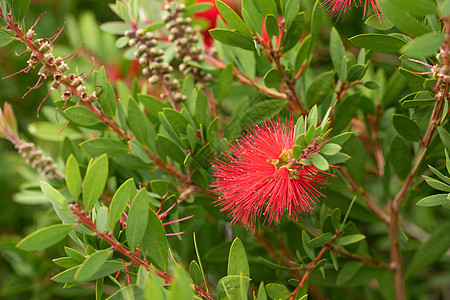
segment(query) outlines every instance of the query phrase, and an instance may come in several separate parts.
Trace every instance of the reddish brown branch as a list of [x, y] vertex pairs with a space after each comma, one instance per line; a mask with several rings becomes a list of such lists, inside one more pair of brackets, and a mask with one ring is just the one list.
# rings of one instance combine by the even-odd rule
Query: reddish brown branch
[[[248, 78], [244, 75], [237, 69], [233, 69], [233, 75], [240, 80], [240, 82], [244, 83], [245, 84], [256, 88], [268, 96], [274, 98], [276, 98], [288, 100], [288, 98], [284, 93], [280, 93], [276, 91], [270, 89], [255, 82], [251, 79]], [[212, 56], [207, 54], [206, 56], [205, 54], [206, 60], [206, 62], [212, 66], [213, 66], [220, 69], [224, 69], [227, 67], [226, 66], [222, 61], [218, 60]]]
[[330, 245], [329, 248], [330, 250], [339, 254], [345, 257], [346, 257], [363, 262], [365, 264], [371, 265], [382, 268], [392, 270], [392, 269], [391, 265], [381, 262], [375, 260], [371, 258], [367, 258], [362, 256], [347, 252], [340, 248]]
[[293, 300], [300, 289], [302, 287], [309, 276], [312, 270], [313, 270], [324, 254], [332, 245], [336, 238], [342, 234], [342, 232], [337, 231], [333, 236], [331, 240], [326, 243], [313, 261], [307, 265], [305, 272], [296, 288], [291, 294], [289, 300]]
[[378, 116], [374, 117], [371, 115], [367, 115], [367, 119], [369, 127], [371, 137], [372, 141], [373, 152], [378, 169], [378, 176], [381, 177], [384, 175], [384, 171], [385, 161], [383, 152], [381, 148], [379, 140], [378, 131], [379, 119], [381, 115], [381, 107], [378, 103], [377, 108], [377, 115]]
[[[80, 211], [77, 204], [70, 204], [69, 207], [74, 215], [78, 217], [77, 223], [78, 222], [85, 225], [90, 228], [94, 232], [94, 236], [100, 238], [104, 240], [110, 244], [112, 250], [120, 252], [130, 260], [132, 264], [139, 266], [143, 266], [147, 271], [155, 273], [159, 277], [163, 279], [168, 283], [173, 282], [173, 277], [156, 269], [152, 266], [146, 261], [138, 257], [124, 247], [115, 239], [112, 233], [101, 233], [97, 231], [97, 227], [93, 222], [91, 217], [84, 211]], [[210, 294], [204, 291], [199, 287], [193, 284], [191, 286], [198, 295], [203, 299], [210, 300], [214, 300]]]
[[358, 185], [345, 168], [339, 168], [339, 169], [341, 173], [348, 182], [353, 190], [355, 192], [362, 196], [362, 197], [370, 210], [381, 220], [386, 224], [389, 224], [390, 220], [389, 221], [389, 216], [374, 203], [365, 191], [358, 186]]

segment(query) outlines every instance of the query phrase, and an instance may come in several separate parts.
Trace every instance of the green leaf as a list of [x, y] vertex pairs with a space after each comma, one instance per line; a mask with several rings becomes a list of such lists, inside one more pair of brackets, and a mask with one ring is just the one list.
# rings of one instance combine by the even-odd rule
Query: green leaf
[[316, 248], [323, 247], [326, 243], [332, 239], [333, 235], [330, 233], [325, 233], [313, 239], [308, 242], [309, 246]]
[[118, 48], [123, 48], [127, 46], [129, 42], [130, 38], [126, 36], [123, 36], [119, 38], [116, 41], [115, 46]]
[[151, 24], [146, 27], [145, 26], [145, 31], [148, 32], [150, 32], [155, 31], [164, 27], [165, 23], [166, 22], [160, 21], [162, 22], [155, 22]]
[[359, 34], [348, 39], [354, 45], [358, 47], [380, 52], [398, 52], [407, 42], [397, 37], [383, 34]]
[[244, 22], [237, 14], [233, 9], [223, 2], [219, 0], [216, 0], [216, 2], [217, 8], [224, 19], [227, 23], [229, 25], [234, 29], [243, 34], [249, 36], [251, 36], [246, 24]]
[[14, 35], [11, 31], [2, 29], [0, 29], [0, 47], [3, 47], [7, 45], [13, 41], [14, 41]]
[[427, 34], [423, 35], [403, 46], [400, 51], [409, 57], [421, 58], [422, 57], [434, 56], [439, 51], [439, 47], [444, 43], [445, 39], [444, 34], [440, 33], [434, 33], [432, 32]]
[[428, 207], [441, 205], [446, 203], [449, 202], [450, 202], [450, 200], [448, 200], [448, 194], [435, 194], [437, 195], [432, 195], [424, 198], [420, 200], [416, 203], [416, 205], [424, 207]]
[[53, 206], [53, 208], [58, 216], [64, 224], [71, 223], [75, 223], [76, 219], [69, 207], [67, 199], [58, 191], [46, 182], [42, 181], [41, 180], [40, 185], [42, 192]]
[[[436, 100], [433, 95], [429, 92], [425, 91], [421, 91], [419, 92], [413, 93], [406, 96], [400, 100], [401, 105], [406, 108], [416, 107], [422, 105], [427, 105], [436, 102]], [[408, 72], [408, 76], [405, 76], [411, 88], [414, 88], [413, 85], [417, 86], [423, 84], [423, 78], [418, 75], [412, 73], [402, 68], [399, 68], [400, 73], [404, 75]], [[414, 80], [418, 80], [415, 83]]]
[[187, 13], [192, 14], [203, 12], [208, 10], [212, 8], [214, 4], [210, 3], [196, 3], [187, 7], [186, 10]]
[[253, 0], [242, 0], [242, 7], [241, 14], [245, 23], [252, 32], [262, 35], [262, 23], [261, 21], [262, 17]]
[[340, 237], [336, 242], [337, 245], [340, 246], [344, 246], [356, 243], [366, 238], [365, 237], [365, 236], [361, 234], [355, 234], [351, 235], [348, 235]]
[[20, 22], [25, 16], [28, 10], [30, 4], [30, 0], [13, 0], [12, 3], [12, 11], [14, 18], [14, 19], [16, 22]]
[[96, 138], [82, 142], [80, 145], [81, 148], [89, 154], [93, 156], [98, 156], [105, 153], [111, 158], [117, 157], [127, 153], [129, 149], [127, 145], [115, 139], [109, 138], [104, 138]]
[[448, 184], [450, 184], [450, 178], [444, 175], [436, 169], [430, 165], [428, 165], [428, 166], [433, 173], [437, 175], [437, 176]]
[[412, 162], [412, 155], [410, 149], [402, 137], [396, 136], [392, 141], [390, 147], [390, 151], [389, 158], [390, 156], [390, 161], [394, 169], [394, 171], [400, 179], [405, 180], [411, 168]]
[[[89, 280], [95, 280], [99, 278], [102, 278], [110, 274], [115, 273], [120, 270], [124, 270], [129, 263], [123, 263], [116, 261], [106, 261], [103, 265]], [[77, 266], [66, 270], [56, 275], [52, 279], [52, 281], [60, 283], [70, 283], [75, 282], [74, 276], [80, 266]]]
[[136, 195], [131, 203], [128, 215], [126, 228], [126, 232], [128, 244], [131, 250], [134, 251], [136, 247], [143, 239], [145, 233], [144, 229], [147, 228], [148, 219], [149, 213], [148, 214], [149, 208], [148, 209], [149, 202], [148, 195], [146, 190], [142, 189]]
[[345, 263], [340, 270], [340, 271], [337, 277], [336, 283], [339, 287], [350, 281], [358, 272], [362, 267], [364, 263], [356, 261], [351, 261], [346, 263]]
[[410, 5], [404, 6], [400, 5], [395, 2], [397, 1], [385, 0], [380, 0], [379, 2], [381, 10], [386, 18], [390, 20], [397, 28], [406, 33], [413, 36], [419, 36], [426, 33], [430, 31], [426, 26], [408, 13], [405, 8]]
[[130, 199], [134, 198], [136, 191], [134, 180], [133, 178], [130, 178], [121, 185], [117, 190], [114, 195], [109, 208], [109, 220], [111, 227], [118, 220], [127, 206], [127, 204], [131, 202]]
[[145, 267], [141, 265], [138, 270], [136, 281], [136, 285], [141, 289], [145, 289], [146, 286], [149, 278], [149, 271], [147, 271]]
[[127, 143], [131, 146], [131, 147], [136, 155], [145, 163], [147, 164], [151, 164], [152, 162], [147, 153], [144, 146], [139, 142], [135, 140], [132, 140]]
[[65, 175], [66, 175], [66, 184], [70, 194], [71, 194], [74, 199], [74, 200], [78, 200], [79, 195], [80, 197], [81, 189], [81, 177], [79, 167], [79, 165], [76, 159], [73, 155], [74, 154], [70, 154], [69, 158], [67, 159]]
[[328, 71], [322, 73], [314, 78], [307, 91], [306, 96], [306, 101], [309, 107], [319, 104], [326, 100], [326, 98], [330, 93], [333, 89], [333, 83], [334, 71]]
[[172, 160], [181, 164], [182, 164], [186, 156], [182, 148], [170, 139], [158, 133], [157, 137], [157, 141], [159, 145], [166, 155], [172, 159]]
[[199, 286], [202, 282], [202, 273], [200, 268], [198, 264], [194, 259], [190, 264], [189, 267], [189, 272], [192, 279], [195, 285]]
[[265, 19], [265, 28], [270, 40], [273, 36], [279, 36], [279, 32], [278, 21], [276, 17], [272, 15], [267, 15]]
[[74, 259], [70, 257], [60, 257], [62, 258], [52, 259], [52, 260], [55, 264], [61, 267], [66, 268], [71, 268], [79, 265], [79, 262]]
[[[409, 87], [414, 91], [420, 91], [409, 95], [400, 100], [401, 105], [405, 107], [412, 107], [424, 104], [430, 104], [436, 100], [431, 97], [431, 93], [427, 91], [422, 91], [425, 83], [425, 78], [422, 76], [417, 74], [412, 71], [399, 67], [398, 70], [400, 74], [404, 76]], [[416, 97], [421, 98], [409, 104], [406, 100], [412, 100]], [[416, 102], [420, 100], [420, 102]]]
[[248, 50], [256, 50], [253, 40], [249, 37], [235, 30], [231, 30], [225, 29], [218, 28], [208, 31], [214, 39], [225, 44], [241, 48]]
[[320, 152], [321, 154], [329, 156], [337, 154], [342, 148], [340, 145], [333, 143], [328, 143], [326, 144], [320, 148]]
[[443, 0], [442, 2], [441, 0], [439, 7], [440, 15], [445, 16], [450, 15], [450, 0]]
[[394, 27], [394, 26], [390, 21], [385, 18], [383, 18], [380, 20], [377, 15], [371, 15], [365, 22], [365, 24], [375, 29], [382, 31], [388, 30]]
[[229, 275], [220, 279], [217, 285], [217, 299], [223, 300], [227, 299], [228, 300], [247, 300], [247, 293], [249, 285], [251, 279], [247, 277], [235, 275]]
[[307, 35], [302, 41], [298, 51], [297, 54], [295, 62], [295, 68], [297, 69], [301, 68], [302, 65], [309, 56], [309, 52], [308, 54], [310, 41], [311, 36], [309, 35]]
[[87, 168], [86, 174], [83, 181], [83, 190], [82, 197], [85, 209], [90, 210], [91, 208], [101, 195], [104, 189], [108, 175], [108, 158], [106, 154], [104, 154], [94, 159], [91, 159]]
[[267, 294], [270, 298], [278, 300], [282, 300], [289, 299], [290, 295], [290, 293], [286, 286], [280, 284], [274, 283], [270, 283], [266, 285], [266, 290]]
[[127, 117], [128, 125], [138, 141], [145, 145], [147, 144], [147, 134], [148, 136], [147, 127], [147, 123], [143, 121], [146, 120], [146, 116], [143, 113], [134, 99], [130, 97], [128, 103], [128, 112]]
[[364, 85], [366, 88], [374, 90], [374, 89], [378, 89], [380, 86], [377, 82], [373, 81], [368, 81], [364, 83]]
[[95, 81], [95, 85], [102, 86], [101, 91], [99, 94], [99, 100], [100, 106], [103, 111], [108, 118], [112, 119], [115, 117], [116, 107], [116, 95], [113, 86], [107, 81], [106, 72], [103, 65], [98, 72]]
[[339, 34], [335, 28], [333, 27], [331, 31], [330, 38], [330, 52], [332, 63], [341, 81], [346, 81], [346, 70], [347, 64], [345, 58], [345, 50]]
[[98, 232], [104, 232], [106, 231], [111, 232], [111, 229], [108, 224], [108, 208], [103, 205], [99, 205], [98, 207], [97, 205], [97, 210], [96, 214], [95, 223]]
[[106, 22], [100, 25], [100, 29], [106, 32], [113, 34], [120, 35], [124, 35], [124, 32], [130, 29], [130, 28], [125, 22], [115, 21], [109, 21], [111, 22]]
[[219, 76], [218, 80], [217, 93], [217, 97], [218, 101], [220, 101], [228, 94], [231, 89], [231, 88], [233, 81], [233, 71], [234, 67], [232, 64], [228, 64], [226, 68], [222, 70]]
[[417, 124], [409, 118], [407, 116], [399, 114], [394, 114], [393, 117], [393, 123], [394, 127], [399, 134], [403, 137], [409, 140], [414, 141], [420, 141], [421, 137], [420, 129], [419, 128]]
[[427, 0], [422, 0], [412, 1], [414, 2], [407, 0], [395, 0], [394, 3], [396, 7], [417, 16], [425, 16], [430, 14], [434, 14], [436, 13], [436, 9], [437, 7], [435, 1]]
[[264, 78], [264, 82], [267, 87], [272, 88], [277, 86], [283, 82], [283, 77], [282, 79], [281, 75], [277, 69], [273, 68], [272, 68], [265, 74]]
[[300, 1], [296, 0], [289, 0], [286, 2], [285, 15], [285, 26], [288, 28], [292, 23], [296, 17], [299, 11], [300, 7]]
[[29, 235], [20, 241], [16, 246], [18, 248], [22, 250], [29, 251], [34, 251], [43, 250], [56, 244], [65, 238], [68, 234], [76, 225], [74, 224], [56, 224], [38, 230]]
[[167, 237], [166, 239], [165, 231], [161, 222], [161, 221], [155, 213], [155, 212], [150, 209], [148, 213], [148, 224], [146, 228], [144, 236], [142, 240], [142, 245], [145, 250], [147, 250], [147, 254], [151, 262], [160, 268], [166, 270], [167, 266], [168, 250]]
[[244, 246], [240, 239], [236, 238], [233, 242], [230, 249], [228, 260], [228, 264], [227, 275], [242, 275], [246, 277], [250, 277], [250, 271], [248, 262], [247, 257]]
[[313, 8], [311, 19], [311, 36], [309, 44], [309, 49], [308, 53], [309, 53], [308, 57], [310, 57], [312, 53], [314, 48], [315, 42], [319, 36], [322, 27], [323, 21], [323, 17], [324, 13], [321, 2], [320, 0], [316, 0], [316, 1]]
[[448, 234], [450, 231], [450, 223], [447, 223], [442, 226], [433, 232], [429, 238], [426, 242], [421, 244], [419, 248], [412, 258], [408, 268], [406, 272], [406, 277], [423, 274], [422, 272], [426, 267], [439, 260], [446, 252], [450, 246], [450, 234]]
[[264, 18], [268, 15], [278, 16], [278, 12], [277, 7], [275, 1], [271, 0], [253, 0], [256, 6]]
[[329, 169], [329, 165], [326, 159], [322, 156], [319, 154], [315, 153], [310, 155], [309, 156], [310, 161], [311, 159], [312, 164], [320, 170], [325, 171]]
[[281, 52], [284, 53], [288, 52], [292, 48], [299, 43], [305, 24], [305, 12], [300, 12], [302, 13], [298, 13], [296, 17], [292, 23], [287, 29], [286, 33], [283, 38], [281, 44]]
[[186, 127], [188, 123], [188, 121], [186, 117], [181, 113], [173, 109], [169, 108], [163, 108], [163, 112], [162, 113], [166, 118], [167, 121], [175, 132], [175, 134], [177, 134], [181, 133], [185, 134]]
[[177, 271], [175, 275], [174, 281], [171, 287], [171, 292], [168, 298], [168, 300], [190, 300], [195, 299], [194, 294], [194, 292], [191, 286], [191, 282], [188, 278], [185, 270], [180, 266], [178, 266]]
[[353, 135], [353, 132], [346, 132], [342, 133], [333, 137], [328, 140], [328, 143], [334, 143], [342, 146], [343, 145], [344, 145], [347, 140]]
[[315, 258], [315, 253], [313, 248], [309, 245], [309, 241], [311, 240], [308, 234], [305, 230], [302, 230], [302, 241], [303, 247], [306, 253], [311, 260], [314, 260]]
[[88, 126], [93, 126], [101, 122], [99, 120], [97, 117], [92, 111], [87, 108], [83, 106], [73, 106], [64, 110], [65, 115], [71, 120], [76, 123], [80, 125], [90, 127]]
[[258, 290], [257, 300], [268, 300], [266, 292], [264, 285], [264, 282], [261, 282], [259, 287]]
[[88, 281], [96, 272], [100, 270], [100, 269], [106, 261], [111, 255], [112, 253], [111, 249], [107, 249], [98, 251], [88, 257], [79, 267], [76, 272], [74, 276], [74, 280], [78, 282]]
[[450, 187], [449, 185], [432, 178], [424, 175], [422, 176], [427, 183], [429, 185], [435, 189], [446, 192], [450, 192]]
[[347, 79], [350, 83], [351, 82], [361, 79], [364, 74], [366, 70], [366, 66], [361, 64], [356, 64], [352, 66], [348, 72], [348, 77]]
[[440, 126], [437, 128], [438, 133], [443, 144], [447, 150], [448, 151], [450, 151], [450, 135], [447, 130]]

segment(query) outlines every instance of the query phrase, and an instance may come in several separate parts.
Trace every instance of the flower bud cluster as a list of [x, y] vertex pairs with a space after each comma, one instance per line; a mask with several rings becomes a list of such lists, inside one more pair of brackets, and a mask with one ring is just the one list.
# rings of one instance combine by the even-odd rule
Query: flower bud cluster
[[[164, 51], [157, 48], [157, 40], [155, 35], [150, 32], [146, 32], [142, 29], [132, 30], [132, 29], [125, 32], [125, 36], [130, 37], [129, 46], [137, 46], [137, 49], [133, 55], [138, 59], [139, 63], [143, 68], [142, 71], [143, 75], [147, 76], [150, 84], [155, 84], [162, 81], [164, 86], [173, 97], [176, 102], [184, 101], [186, 97], [180, 93], [180, 85], [179, 81], [171, 76], [174, 70], [172, 66], [165, 62], [163, 57]], [[160, 96], [163, 98], [168, 96], [164, 94]]]
[[0, 107], [0, 137], [9, 140], [15, 147], [22, 156], [22, 157], [26, 159], [26, 163], [29, 164], [39, 172], [51, 179], [56, 178], [64, 178], [57, 170], [57, 165], [54, 163], [52, 157], [44, 157], [42, 151], [36, 149], [34, 144], [20, 139], [18, 135], [17, 126], [17, 122], [12, 108], [9, 103], [5, 102], [2, 110]]
[[35, 27], [39, 19], [36, 22], [26, 33], [22, 30], [22, 26], [16, 23], [10, 13], [6, 17], [7, 26], [4, 28], [12, 31], [16, 33], [16, 38], [23, 42], [27, 45], [27, 50], [20, 55], [30, 52], [30, 57], [27, 62], [28, 66], [19, 72], [27, 73], [30, 69], [34, 69], [40, 66], [38, 73], [39, 79], [35, 86], [30, 89], [30, 91], [41, 86], [44, 81], [48, 78], [52, 79], [50, 86], [50, 92], [59, 89], [61, 84], [65, 87], [61, 91], [62, 98], [67, 102], [72, 96], [76, 96], [80, 101], [86, 101], [90, 99], [95, 100], [97, 99], [95, 91], [91, 96], [86, 91], [86, 87], [84, 84], [85, 77], [72, 73], [66, 75], [69, 67], [65, 60], [69, 58], [77, 55], [79, 51], [72, 54], [64, 58], [53, 56], [53, 43], [60, 34], [62, 30], [58, 31], [53, 39], [36, 38], [36, 33], [33, 28]]
[[186, 9], [185, 5], [173, 2], [172, 2], [165, 5], [164, 9], [168, 12], [163, 18], [163, 20], [166, 24], [166, 28], [169, 32], [168, 40], [176, 45], [176, 58], [181, 61], [178, 69], [186, 75], [191, 73], [195, 81], [198, 82], [205, 82], [212, 81], [213, 77], [209, 74], [206, 73], [200, 68], [190, 65], [189, 62], [195, 62], [200, 63], [205, 60], [202, 49], [198, 44], [198, 32], [191, 26], [192, 20], [190, 17], [183, 17], [182, 15]]
[[57, 170], [57, 166], [54, 162], [52, 158], [44, 156], [41, 150], [37, 150], [34, 144], [23, 140], [19, 140], [15, 147], [22, 156], [26, 161], [26, 163], [30, 165], [40, 173], [42, 173], [50, 179], [59, 178], [60, 176]]

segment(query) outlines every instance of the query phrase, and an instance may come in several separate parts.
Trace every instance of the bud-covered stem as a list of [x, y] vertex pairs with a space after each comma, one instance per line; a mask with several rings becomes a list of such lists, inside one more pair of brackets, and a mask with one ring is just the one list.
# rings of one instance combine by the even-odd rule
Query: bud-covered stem
[[[93, 231], [95, 236], [104, 240], [110, 244], [112, 249], [121, 253], [129, 259], [130, 259], [131, 263], [138, 266], [143, 266], [147, 271], [155, 273], [159, 277], [163, 279], [168, 283], [172, 283], [174, 281], [173, 277], [156, 269], [152, 266], [146, 261], [138, 257], [124, 247], [115, 239], [112, 233], [101, 233], [97, 231], [97, 227], [93, 222], [91, 217], [87, 215], [86, 211], [80, 211], [77, 204], [70, 204], [69, 207], [74, 215], [78, 217], [78, 222], [87, 226]], [[194, 284], [190, 285], [198, 295], [203, 299], [210, 300], [214, 300], [209, 293], [205, 292], [199, 287]]]
[[[43, 69], [48, 73], [42, 73], [41, 76], [44, 76], [44, 80], [48, 75], [52, 74], [54, 78], [62, 73], [58, 66], [57, 66], [53, 60], [49, 59], [49, 56], [44, 53], [49, 49], [41, 49], [36, 46], [31, 38], [28, 37], [23, 31], [21, 26], [14, 21], [10, 13], [5, 16], [7, 17], [0, 16], [7, 24], [6, 28], [14, 32], [15, 34], [15, 38], [24, 43], [25, 43], [29, 51], [32, 52], [32, 56], [43, 64]], [[102, 123], [106, 124], [110, 129], [118, 134], [123, 138], [128, 141], [132, 139], [132, 137], [125, 134], [125, 133], [114, 120], [111, 120], [105, 116], [103, 112], [90, 103], [90, 101], [81, 95], [82, 93], [73, 83], [64, 80], [60, 80], [60, 83], [64, 85], [71, 95], [76, 97], [80, 103], [92, 111]]]

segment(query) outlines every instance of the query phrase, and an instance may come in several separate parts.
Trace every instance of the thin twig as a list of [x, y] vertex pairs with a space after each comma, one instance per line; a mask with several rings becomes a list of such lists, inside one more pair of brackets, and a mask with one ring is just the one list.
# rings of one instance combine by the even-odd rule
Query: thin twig
[[391, 265], [381, 262], [375, 260], [371, 258], [368, 258], [351, 253], [347, 252], [340, 248], [339, 248], [332, 245], [329, 248], [330, 250], [339, 254], [346, 257], [363, 262], [365, 264], [373, 265], [374, 266], [387, 269], [392, 270], [392, 269]]
[[358, 186], [358, 185], [345, 168], [339, 168], [339, 169], [341, 173], [348, 182], [353, 190], [355, 192], [362, 196], [362, 197], [370, 210], [381, 220], [386, 224], [389, 224], [390, 220], [389, 216], [379, 207], [374, 203], [365, 191]]
[[[256, 88], [262, 92], [270, 97], [275, 98], [283, 99], [287, 100], [288, 98], [286, 94], [275, 91], [268, 88], [257, 83], [251, 79], [248, 78], [244, 75], [237, 69], [233, 69], [233, 75], [237, 78], [243, 83]], [[221, 61], [208, 54], [205, 55], [206, 59], [206, 62], [210, 65], [220, 69], [225, 69], [226, 65]]]
[[321, 259], [324, 253], [329, 249], [336, 238], [342, 234], [342, 232], [337, 231], [333, 236], [330, 241], [327, 242], [323, 247], [314, 260], [306, 266], [306, 270], [298, 285], [295, 290], [291, 293], [289, 300], [293, 300], [300, 289], [304, 284], [306, 280], [309, 276], [311, 272], [315, 267], [317, 264]]

